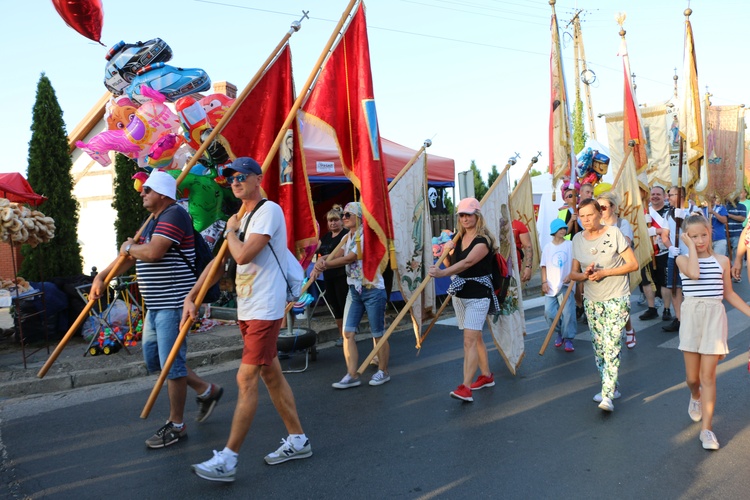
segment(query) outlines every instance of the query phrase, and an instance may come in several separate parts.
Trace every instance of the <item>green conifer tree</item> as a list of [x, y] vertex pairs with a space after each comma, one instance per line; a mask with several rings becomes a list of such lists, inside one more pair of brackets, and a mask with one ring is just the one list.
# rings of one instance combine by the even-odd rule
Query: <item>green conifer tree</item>
[[136, 161], [118, 153], [115, 160], [114, 196], [112, 206], [117, 211], [117, 217], [115, 221], [116, 239], [116, 249], [118, 250], [126, 239], [135, 235], [150, 213], [143, 207], [143, 203], [139, 193], [134, 189], [132, 175], [138, 170]]
[[485, 183], [482, 178], [482, 175], [474, 160], [471, 161], [470, 169], [473, 174], [475, 193], [475, 198], [481, 201], [488, 189], [487, 185]]
[[488, 179], [487, 184], [488, 188], [491, 187], [499, 176], [499, 172], [497, 166], [498, 165], [493, 165], [490, 174], [488, 175]]
[[62, 277], [81, 274], [83, 263], [77, 232], [79, 205], [73, 194], [72, 161], [62, 112], [50, 81], [46, 75], [42, 72], [37, 88], [36, 100], [33, 108], [32, 135], [29, 146], [27, 177], [29, 183], [36, 193], [44, 195], [49, 199], [38, 208], [45, 215], [54, 219], [56, 227], [54, 240], [34, 248], [25, 244], [21, 251], [24, 259], [20, 269], [21, 275], [27, 279], [36, 281], [53, 277]]
[[588, 137], [584, 125], [584, 118], [583, 103], [580, 97], [580, 90], [577, 90], [576, 95], [573, 117], [573, 130], [574, 150], [576, 154], [582, 150]]

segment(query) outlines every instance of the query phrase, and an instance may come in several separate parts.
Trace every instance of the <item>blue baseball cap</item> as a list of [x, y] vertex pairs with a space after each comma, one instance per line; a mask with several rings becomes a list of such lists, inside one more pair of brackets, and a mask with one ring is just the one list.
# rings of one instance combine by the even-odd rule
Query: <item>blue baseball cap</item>
[[557, 218], [552, 221], [550, 225], [550, 233], [551, 235], [555, 235], [560, 229], [565, 229], [567, 233], [567, 224], [561, 219]]
[[262, 169], [258, 162], [252, 158], [248, 157], [239, 157], [230, 164], [223, 168], [223, 172], [224, 178], [235, 173], [262, 175]]

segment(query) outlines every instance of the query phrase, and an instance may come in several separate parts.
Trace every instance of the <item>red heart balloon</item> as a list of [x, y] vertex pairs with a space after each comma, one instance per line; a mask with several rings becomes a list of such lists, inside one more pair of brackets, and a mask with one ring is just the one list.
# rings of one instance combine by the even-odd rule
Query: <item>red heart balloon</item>
[[53, 5], [66, 24], [87, 38], [100, 43], [101, 34], [103, 19], [103, 10], [101, 0], [52, 0]]

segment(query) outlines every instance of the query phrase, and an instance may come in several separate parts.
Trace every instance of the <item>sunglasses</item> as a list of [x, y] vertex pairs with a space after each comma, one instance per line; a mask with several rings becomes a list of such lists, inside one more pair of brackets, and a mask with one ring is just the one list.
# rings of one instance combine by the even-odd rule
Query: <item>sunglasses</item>
[[574, 198], [574, 195], [570, 194], [569, 194], [565, 196], [565, 199], [570, 199]]
[[154, 190], [150, 187], [146, 186], [142, 188], [142, 190], [145, 194], [149, 194]]
[[347, 219], [353, 216], [353, 214], [349, 213], [345, 213], [341, 216], [345, 219]]
[[611, 206], [612, 205], [604, 204], [600, 204], [602, 211], [604, 211], [608, 210]]
[[248, 175], [242, 174], [237, 174], [239, 175], [227, 177], [226, 180], [229, 185], [232, 185], [235, 181], [239, 182], [243, 182], [247, 179]]

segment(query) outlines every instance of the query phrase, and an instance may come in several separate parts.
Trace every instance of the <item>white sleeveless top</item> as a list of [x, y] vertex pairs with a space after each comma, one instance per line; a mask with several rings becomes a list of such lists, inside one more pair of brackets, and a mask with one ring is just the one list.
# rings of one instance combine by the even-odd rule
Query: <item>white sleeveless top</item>
[[705, 298], [714, 298], [723, 299], [723, 269], [714, 256], [704, 258], [699, 258], [700, 274], [699, 279], [696, 280], [690, 279], [680, 271], [680, 275], [682, 282], [682, 288], [684, 296], [700, 297]]

